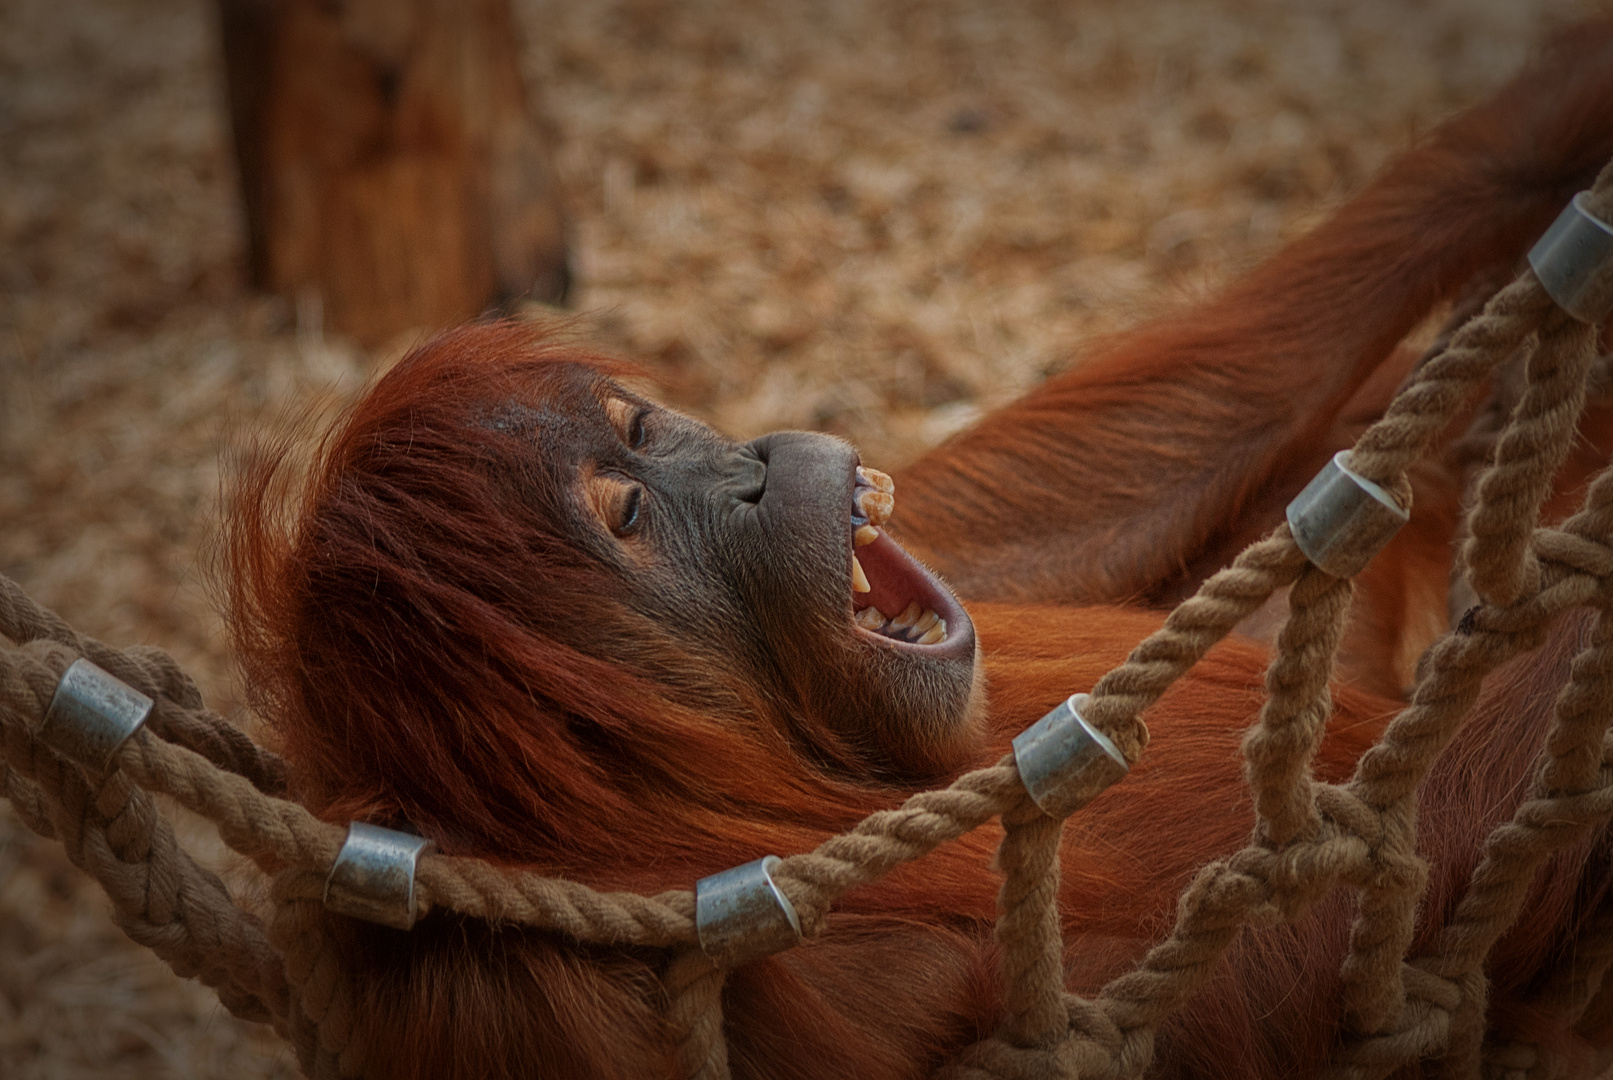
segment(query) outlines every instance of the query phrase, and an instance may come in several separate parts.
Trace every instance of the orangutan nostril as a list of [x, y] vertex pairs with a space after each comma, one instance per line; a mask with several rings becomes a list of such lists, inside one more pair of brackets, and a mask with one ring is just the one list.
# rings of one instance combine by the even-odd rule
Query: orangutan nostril
[[766, 489], [766, 466], [764, 460], [748, 446], [738, 448], [730, 464], [729, 475], [722, 481], [720, 486], [724, 493], [738, 501], [753, 504], [759, 502]]

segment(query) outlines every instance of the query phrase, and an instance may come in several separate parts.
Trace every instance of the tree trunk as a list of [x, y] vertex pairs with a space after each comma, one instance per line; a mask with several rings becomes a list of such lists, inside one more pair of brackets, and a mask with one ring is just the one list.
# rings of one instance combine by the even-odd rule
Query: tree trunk
[[565, 227], [546, 144], [533, 119], [519, 70], [519, 40], [507, 0], [218, 0], [234, 133], [246, 211], [253, 283], [286, 295], [320, 294], [327, 324], [371, 346], [409, 328], [437, 328], [522, 296], [559, 303], [568, 289]]

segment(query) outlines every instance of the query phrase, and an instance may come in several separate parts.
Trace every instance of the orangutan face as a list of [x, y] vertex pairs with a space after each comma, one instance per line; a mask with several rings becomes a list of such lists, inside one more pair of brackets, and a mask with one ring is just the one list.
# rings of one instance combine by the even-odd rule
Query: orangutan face
[[585, 393], [571, 395], [563, 432], [549, 425], [539, 438], [567, 438], [571, 496], [566, 512], [575, 516], [577, 541], [619, 568], [626, 603], [701, 652], [717, 651], [742, 662], [809, 729], [820, 724], [868, 756], [876, 772], [905, 777], [933, 775], [949, 768], [959, 743], [973, 741], [976, 698], [976, 641], [969, 617], [952, 593], [880, 528], [893, 508], [892, 484], [883, 474], [861, 468], [856, 450], [839, 438], [807, 432], [780, 432], [738, 444], [693, 419], [653, 404], [596, 375]]

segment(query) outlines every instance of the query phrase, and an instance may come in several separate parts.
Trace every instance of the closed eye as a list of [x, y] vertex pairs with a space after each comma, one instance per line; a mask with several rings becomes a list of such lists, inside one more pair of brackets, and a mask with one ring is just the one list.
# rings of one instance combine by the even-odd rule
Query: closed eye
[[625, 537], [637, 532], [640, 526], [642, 516], [643, 486], [634, 484], [623, 499], [620, 507], [618, 524], [611, 530], [619, 537]]
[[583, 493], [588, 504], [603, 526], [615, 537], [624, 538], [634, 535], [642, 528], [645, 519], [644, 508], [644, 484], [613, 470], [591, 471], [583, 477]]
[[619, 437], [627, 448], [637, 450], [642, 447], [647, 437], [646, 419], [650, 411], [649, 407], [620, 398], [612, 397], [602, 403], [607, 416]]

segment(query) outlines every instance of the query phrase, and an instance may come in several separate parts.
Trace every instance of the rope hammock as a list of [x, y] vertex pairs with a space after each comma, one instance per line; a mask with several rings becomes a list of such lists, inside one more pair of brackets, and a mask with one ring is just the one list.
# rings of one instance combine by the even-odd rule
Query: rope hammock
[[[1595, 352], [1596, 327], [1565, 312], [1531, 268], [1498, 293], [1424, 365], [1349, 454], [1349, 469], [1410, 506], [1406, 472], [1497, 365], [1529, 347], [1528, 385], [1478, 482], [1462, 562], [1481, 603], [1430, 649], [1410, 702], [1342, 785], [1313, 781], [1309, 767], [1330, 713], [1329, 681], [1350, 605], [1352, 582], [1316, 567], [1284, 524], [1215, 575], [1094, 687], [1081, 713], [1133, 762], [1149, 741], [1140, 715], [1217, 643], [1285, 586], [1290, 608], [1267, 673], [1268, 698], [1243, 744], [1258, 823], [1246, 847], [1201, 869], [1182, 895], [1171, 934], [1089, 1000], [1065, 992], [1057, 895], [1062, 818], [1049, 817], [1029, 795], [1013, 754], [772, 866], [772, 882], [798, 915], [802, 937], [819, 935], [835, 899], [1000, 816], [1000, 918], [1007, 1020], [994, 1036], [967, 1049], [945, 1072], [973, 1080], [1140, 1077], [1150, 1065], [1157, 1026], [1202, 986], [1242, 927], [1295, 921], [1334, 886], [1355, 890], [1360, 906], [1342, 968], [1344, 1037], [1329, 1068], [1337, 1077], [1379, 1077], [1420, 1060], [1442, 1060], [1453, 1075], [1532, 1075], [1548, 1067], [1531, 1045], [1485, 1039], [1486, 954], [1520, 913], [1533, 873], [1551, 853], [1585, 838], [1613, 818], [1613, 707], [1613, 467], [1593, 480], [1580, 510], [1556, 528], [1539, 528], [1539, 510], [1574, 439]], [[303, 1072], [318, 1080], [364, 1077], [367, 1049], [353, 986], [320, 921], [327, 880], [348, 833], [285, 798], [287, 765], [204, 705], [194, 684], [164, 652], [142, 648], [118, 650], [81, 635], [0, 576], [0, 711], [0, 791], [31, 830], [62, 843], [70, 859], [108, 892], [117, 925], [183, 976], [201, 979], [237, 1017], [267, 1023], [293, 1044]], [[1462, 902], [1427, 954], [1406, 958], [1428, 872], [1414, 848], [1418, 783], [1463, 722], [1487, 672], [1542, 642], [1552, 622], [1581, 605], [1596, 613], [1590, 642], [1574, 661], [1523, 804], [1489, 835]], [[720, 997], [725, 971], [699, 947], [694, 892], [615, 893], [429, 851], [418, 857], [411, 917], [437, 909], [555, 932], [581, 943], [664, 949], [663, 985], [682, 1075], [707, 1080], [728, 1076]], [[64, 671], [82, 656], [155, 701], [149, 720], [120, 747], [105, 774], [75, 765], [38, 736]], [[269, 876], [272, 913], [266, 922], [234, 903], [221, 880], [184, 852], [152, 797], [159, 792], [216, 824], [224, 841]], [[1549, 982], [1543, 1001], [1571, 1023], [1584, 1011], [1613, 958], [1613, 916], [1601, 920]], [[1613, 165], [1579, 204], [1593, 218], [1613, 221]]]

